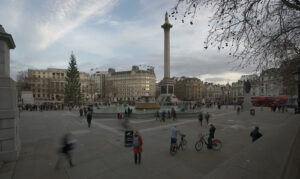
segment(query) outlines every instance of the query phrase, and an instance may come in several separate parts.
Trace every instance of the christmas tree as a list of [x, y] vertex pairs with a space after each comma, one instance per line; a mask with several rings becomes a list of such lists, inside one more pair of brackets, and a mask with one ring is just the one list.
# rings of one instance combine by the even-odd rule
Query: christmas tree
[[68, 69], [66, 79], [67, 84], [65, 86], [65, 92], [64, 99], [64, 103], [70, 105], [77, 105], [81, 104], [82, 98], [81, 94], [80, 87], [81, 86], [79, 73], [76, 62], [76, 59], [73, 53], [71, 55]]

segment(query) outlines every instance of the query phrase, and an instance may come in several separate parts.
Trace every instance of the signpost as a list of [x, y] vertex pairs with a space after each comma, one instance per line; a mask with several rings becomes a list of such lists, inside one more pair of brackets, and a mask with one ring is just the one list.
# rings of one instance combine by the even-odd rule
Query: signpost
[[128, 129], [127, 132], [126, 130], [124, 134], [125, 140], [125, 147], [131, 147], [133, 144], [133, 131], [131, 130], [129, 131]]

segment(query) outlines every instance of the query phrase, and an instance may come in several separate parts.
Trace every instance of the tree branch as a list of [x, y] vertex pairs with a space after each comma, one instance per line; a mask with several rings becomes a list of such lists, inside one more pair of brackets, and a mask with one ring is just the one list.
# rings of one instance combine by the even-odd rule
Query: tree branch
[[299, 1], [298, 4], [297, 1], [298, 0], [293, 0], [297, 2], [296, 3], [297, 4], [299, 5], [292, 4], [294, 3], [291, 3], [287, 0], [280, 0], [288, 7], [294, 9], [298, 11], [300, 11]]

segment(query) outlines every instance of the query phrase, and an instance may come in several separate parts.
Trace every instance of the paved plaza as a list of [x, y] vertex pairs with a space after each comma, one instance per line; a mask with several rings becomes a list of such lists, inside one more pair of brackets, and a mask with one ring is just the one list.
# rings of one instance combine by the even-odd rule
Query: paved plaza
[[[20, 115], [20, 131], [22, 146], [19, 161], [4, 164], [0, 170], [0, 178], [15, 178], [19, 179], [30, 178], [76, 178], [80, 179], [85, 178], [187, 178], [203, 178], [212, 172], [223, 163], [244, 149], [252, 145], [251, 139], [249, 135], [255, 125], [259, 125], [264, 137], [275, 132], [280, 128], [292, 120], [295, 120], [295, 115], [291, 112], [283, 113], [275, 112], [271, 112], [269, 108], [257, 109], [254, 117], [245, 112], [237, 115], [233, 107], [224, 107], [220, 110], [215, 108], [202, 110], [211, 112], [211, 123], [215, 124], [216, 128], [215, 138], [222, 140], [223, 144], [221, 151], [204, 150], [196, 152], [194, 145], [197, 140], [199, 132], [208, 133], [208, 128], [204, 119], [202, 128], [197, 119], [178, 119], [174, 121], [167, 119], [165, 123], [152, 119], [130, 119], [130, 126], [134, 129], [138, 129], [144, 141], [141, 165], [134, 165], [133, 152], [131, 147], [124, 147], [124, 130], [119, 119], [93, 119], [91, 128], [88, 128], [86, 120], [79, 116], [78, 111], [47, 111], [39, 112], [23, 111]], [[62, 136], [70, 130], [78, 142], [74, 153], [74, 158], [75, 168], [70, 168], [67, 164], [61, 169], [56, 171], [55, 166], [58, 156], [56, 151], [58, 150]], [[175, 156], [171, 156], [169, 152], [170, 138], [170, 128], [176, 124], [182, 133], [186, 134], [188, 143], [186, 151], [179, 151]]]

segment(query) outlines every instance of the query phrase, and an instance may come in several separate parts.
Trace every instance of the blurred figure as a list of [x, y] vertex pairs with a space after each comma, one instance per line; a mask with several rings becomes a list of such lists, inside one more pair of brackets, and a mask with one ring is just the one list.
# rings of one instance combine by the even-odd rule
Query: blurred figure
[[71, 133], [66, 133], [68, 134], [65, 134], [62, 140], [62, 145], [63, 145], [60, 150], [59, 149], [60, 154], [59, 158], [56, 164], [56, 169], [60, 169], [60, 167], [65, 157], [68, 160], [70, 167], [74, 168], [73, 167], [75, 166], [72, 161], [72, 155], [71, 151], [75, 148], [76, 140], [72, 139], [72, 137]]
[[199, 120], [201, 127], [202, 125], [203, 117], [203, 113], [201, 111], [198, 116], [198, 120]]
[[173, 122], [176, 118], [176, 112], [174, 108], [172, 108], [171, 111], [172, 116], [173, 120]]
[[239, 106], [237, 109], [237, 112], [238, 116], [240, 114], [240, 110], [241, 110]]
[[85, 107], [83, 108], [84, 114], [84, 116], [87, 116], [87, 108]]
[[159, 112], [158, 110], [157, 110], [155, 116], [157, 121], [160, 117]]
[[262, 137], [262, 135], [259, 131], [259, 127], [257, 125], [254, 130], [250, 133], [250, 135], [252, 138], [252, 142], [256, 141], [258, 138]]
[[90, 111], [87, 112], [87, 118], [88, 126], [90, 129], [92, 117], [92, 112]]
[[166, 112], [164, 110], [162, 113], [162, 121], [165, 122]]
[[133, 137], [133, 145], [134, 157], [134, 161], [136, 165], [137, 163], [140, 164], [141, 162], [141, 158], [142, 148], [143, 142], [142, 138], [139, 134], [138, 131], [135, 131], [135, 133]]
[[84, 116], [83, 115], [83, 111], [82, 107], [80, 107], [79, 112], [80, 113], [80, 117]]
[[208, 143], [207, 148], [210, 149], [212, 148], [212, 139], [214, 138], [214, 134], [216, 130], [215, 126], [212, 124], [210, 124], [209, 135], [208, 139]]
[[205, 117], [207, 125], [209, 124], [210, 113], [209, 115], [208, 111], [205, 115]]

